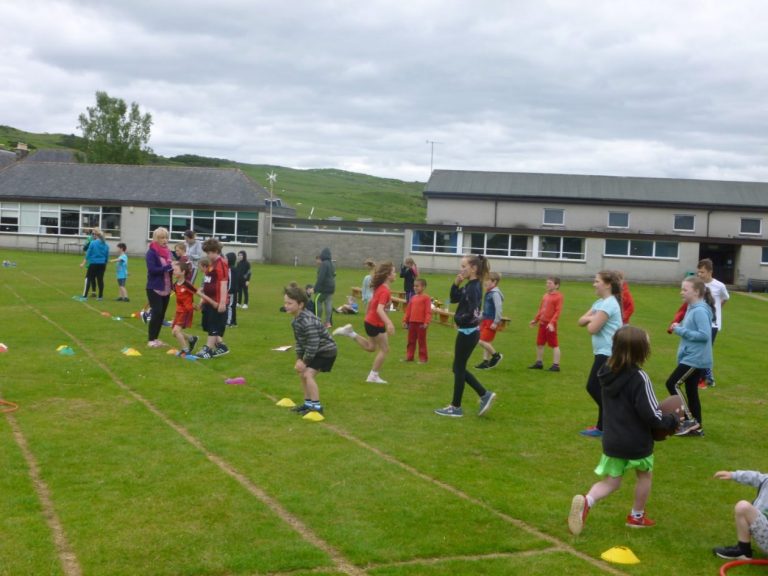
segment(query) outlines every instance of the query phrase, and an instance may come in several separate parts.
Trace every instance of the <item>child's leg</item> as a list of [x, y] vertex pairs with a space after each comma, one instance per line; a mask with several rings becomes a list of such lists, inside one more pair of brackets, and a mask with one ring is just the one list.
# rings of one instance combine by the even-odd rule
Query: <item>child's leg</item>
[[369, 352], [372, 352], [376, 350], [376, 344], [374, 340], [365, 337], [359, 334], [355, 334], [354, 339], [355, 341], [360, 347]]
[[418, 324], [413, 322], [409, 322], [408, 327], [408, 333], [406, 353], [406, 360], [412, 361], [414, 358], [418, 336]]
[[587, 500], [590, 506], [594, 506], [596, 502], [606, 497], [616, 490], [621, 486], [622, 476], [616, 477], [607, 476], [593, 485], [587, 495]]
[[428, 362], [427, 337], [427, 327], [422, 325], [418, 325], [417, 333], [418, 339], [419, 354], [419, 358], [421, 362]]
[[652, 482], [652, 472], [648, 471], [643, 471], [637, 470], [637, 479], [634, 498], [633, 510], [637, 512], [641, 512], [645, 510], [645, 505], [650, 494]]
[[483, 351], [483, 357], [485, 360], [489, 360], [495, 352], [495, 350], [491, 343], [480, 339], [479, 344]]
[[545, 345], [537, 345], [536, 350], [536, 363], [541, 364], [543, 364], [544, 346]]
[[377, 351], [372, 367], [372, 371], [378, 373], [388, 354], [389, 350], [388, 336], [386, 332], [377, 335], [374, 339], [373, 344]]
[[754, 523], [760, 513], [750, 502], [743, 500], [737, 503], [734, 508], [734, 514], [738, 540], [741, 542], [751, 542], [751, 537], [750, 526]]
[[315, 378], [317, 371], [311, 368], [306, 368], [303, 373], [300, 374], [304, 393], [304, 398], [315, 402], [319, 402], [319, 390]]
[[187, 348], [188, 344], [187, 338], [182, 329], [179, 325], [174, 325], [172, 329], [172, 333], [179, 343], [182, 350]]
[[559, 365], [560, 363], [560, 347], [558, 346], [553, 348], [553, 364]]

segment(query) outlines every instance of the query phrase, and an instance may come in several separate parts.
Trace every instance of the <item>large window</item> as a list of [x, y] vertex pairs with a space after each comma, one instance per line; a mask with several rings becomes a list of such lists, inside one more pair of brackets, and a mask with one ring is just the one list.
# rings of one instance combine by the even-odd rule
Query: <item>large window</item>
[[741, 224], [740, 233], [747, 235], [761, 235], [761, 219], [755, 218], [741, 218]]
[[458, 253], [458, 232], [445, 232], [430, 230], [414, 230], [412, 238], [412, 244], [411, 251], [416, 252], [443, 253], [454, 254]]
[[605, 256], [618, 256], [644, 258], [655, 258], [674, 259], [678, 258], [678, 243], [674, 242], [643, 240], [606, 239], [605, 244]]
[[608, 216], [608, 228], [623, 228], [625, 229], [629, 227], [629, 212], [619, 212], [609, 211]]
[[673, 229], [676, 231], [692, 232], [695, 231], [695, 216], [687, 214], [675, 214], [674, 217]]
[[544, 208], [543, 223], [545, 225], [549, 225], [564, 226], [564, 209], [560, 209]]
[[490, 256], [517, 257], [525, 257], [530, 256], [528, 247], [529, 243], [529, 237], [525, 236], [504, 234], [486, 233], [473, 233], [471, 236], [471, 252], [475, 254], [484, 254]]
[[171, 240], [182, 240], [186, 231], [192, 229], [202, 238], [216, 237], [223, 242], [229, 243], [258, 244], [258, 212], [248, 212], [151, 208], [148, 236], [150, 237], [155, 229], [162, 226], [169, 230]]
[[0, 206], [0, 232], [53, 235], [85, 235], [88, 228], [98, 227], [102, 229], [107, 236], [118, 237], [120, 233], [121, 211], [120, 207], [93, 206], [70, 206], [54, 204], [14, 203], [3, 202]]
[[9, 203], [5, 202], [0, 205], [0, 232], [18, 232], [19, 222], [19, 203]]
[[574, 238], [545, 236], [540, 238], [539, 243], [538, 257], [552, 259], [581, 260], [585, 259], [584, 242], [584, 238]]

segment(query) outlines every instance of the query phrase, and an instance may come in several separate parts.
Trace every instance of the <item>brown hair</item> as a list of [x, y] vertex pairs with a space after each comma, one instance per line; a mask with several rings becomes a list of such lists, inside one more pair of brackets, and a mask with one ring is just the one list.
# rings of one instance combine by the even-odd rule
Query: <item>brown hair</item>
[[394, 269], [394, 263], [389, 261], [377, 263], [375, 270], [372, 275], [371, 284], [372, 289], [375, 289], [386, 282], [387, 279]]
[[204, 252], [209, 252], [222, 253], [222, 244], [218, 239], [214, 238], [209, 238], [203, 243], [202, 248]]
[[426, 279], [422, 278], [416, 278], [414, 281], [414, 285], [417, 284], [421, 284], [425, 289], [427, 285], [427, 283]]
[[547, 278], [549, 279], [547, 280], [551, 280], [555, 285], [559, 287], [561, 282], [560, 278], [555, 276], [551, 276]]
[[611, 293], [616, 299], [619, 305], [619, 308], [622, 309], [621, 290], [621, 281], [617, 272], [612, 270], [603, 270], [596, 273], [603, 283], [611, 285]]
[[708, 271], [708, 272], [712, 272], [713, 270], [713, 262], [710, 258], [707, 258], [700, 260], [697, 265], [697, 268], [702, 268]]
[[172, 262], [173, 265], [177, 265], [179, 267], [180, 271], [186, 274], [188, 272], [192, 269], [192, 265], [191, 262], [186, 262], [178, 260]]
[[185, 242], [181, 242], [174, 245], [174, 251], [179, 251], [179, 249], [182, 253], [186, 254], [187, 250], [187, 246]]
[[712, 295], [710, 290], [702, 279], [697, 276], [688, 276], [682, 280], [683, 282], [691, 284], [694, 290], [702, 300], [708, 304], [713, 315], [713, 321], [716, 321], [716, 306], [714, 298]]
[[466, 258], [469, 265], [475, 268], [477, 277], [482, 282], [486, 280], [490, 272], [490, 263], [484, 255], [469, 254], [463, 257]]
[[491, 281], [496, 283], [497, 284], [500, 282], [501, 278], [501, 274], [497, 272], [493, 271], [494, 272], [489, 272], [487, 279]]
[[651, 354], [649, 337], [646, 331], [640, 328], [629, 325], [625, 325], [616, 331], [613, 338], [612, 353], [610, 357], [606, 362], [613, 373], [618, 373], [624, 370], [636, 367], [641, 367]]
[[304, 306], [308, 303], [308, 297], [306, 291], [302, 288], [295, 282], [291, 282], [289, 285], [284, 288], [284, 295], [290, 299], [295, 301]]

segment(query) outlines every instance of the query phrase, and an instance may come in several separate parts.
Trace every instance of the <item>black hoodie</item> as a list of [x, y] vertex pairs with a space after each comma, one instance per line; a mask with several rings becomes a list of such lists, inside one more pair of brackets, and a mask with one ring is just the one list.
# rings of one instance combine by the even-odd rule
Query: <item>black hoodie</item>
[[677, 424], [676, 417], [672, 414], [662, 415], [649, 377], [644, 371], [636, 367], [614, 374], [606, 363], [600, 370], [598, 376], [602, 390], [603, 416], [603, 432], [602, 441], [604, 454], [611, 457], [626, 459], [642, 459], [653, 454], [654, 443], [652, 433], [652, 428], [673, 429]]

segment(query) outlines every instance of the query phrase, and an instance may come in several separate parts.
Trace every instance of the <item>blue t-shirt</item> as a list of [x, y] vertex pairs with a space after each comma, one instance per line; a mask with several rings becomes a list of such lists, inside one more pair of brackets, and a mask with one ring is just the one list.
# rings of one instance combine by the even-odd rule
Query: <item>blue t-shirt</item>
[[613, 295], [604, 299], [600, 299], [595, 302], [592, 307], [593, 311], [597, 312], [601, 311], [607, 315], [608, 319], [600, 331], [592, 335], [592, 340], [593, 354], [610, 356], [612, 351], [613, 337], [615, 333], [622, 325], [621, 309], [617, 300]]
[[116, 279], [126, 279], [128, 275], [127, 264], [128, 266], [128, 259], [127, 254], [123, 253], [118, 257], [118, 261], [116, 265]]

